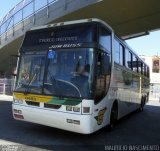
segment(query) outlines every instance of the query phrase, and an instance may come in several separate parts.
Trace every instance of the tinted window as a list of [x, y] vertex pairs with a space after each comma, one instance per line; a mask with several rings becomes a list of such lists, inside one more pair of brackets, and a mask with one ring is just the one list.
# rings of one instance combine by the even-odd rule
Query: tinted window
[[132, 69], [132, 58], [131, 60], [132, 55], [130, 51], [127, 49], [126, 48], [125, 55], [126, 56], [125, 59], [126, 64], [125, 62], [126, 67]]
[[141, 74], [144, 74], [144, 65], [145, 64], [141, 63]]
[[96, 75], [97, 74], [96, 84], [95, 97], [95, 101], [97, 102], [101, 100], [106, 94], [109, 87], [110, 80], [111, 68], [111, 57], [108, 53], [104, 52], [99, 52], [97, 58], [98, 56], [97, 62], [98, 60], [97, 64], [97, 68], [96, 73], [97, 71]]
[[119, 50], [119, 43], [116, 39], [114, 42], [114, 58], [116, 63], [119, 63], [119, 57], [120, 59]]
[[140, 74], [142, 69], [141, 68], [141, 62], [142, 61], [138, 60], [138, 71]]
[[133, 58], [132, 63], [133, 71], [138, 72], [138, 60], [135, 56], [134, 54], [133, 56], [132, 60]]
[[111, 51], [111, 33], [104, 28], [102, 26], [100, 29], [100, 33], [99, 42], [103, 47], [109, 51]]
[[147, 67], [147, 77], [149, 77], [149, 67]]
[[124, 48], [120, 43], [119, 52], [119, 63], [122, 65], [126, 64], [124, 62]]
[[90, 86], [92, 78], [93, 57], [93, 49], [89, 48], [82, 48], [78, 49], [64, 49], [50, 50], [48, 53], [48, 64], [47, 71], [45, 75], [44, 89], [44, 93], [48, 95], [62, 96], [65, 97], [76, 97], [89, 98], [91, 90], [90, 91], [91, 86]]
[[144, 75], [147, 76], [147, 68], [145, 64], [144, 65]]

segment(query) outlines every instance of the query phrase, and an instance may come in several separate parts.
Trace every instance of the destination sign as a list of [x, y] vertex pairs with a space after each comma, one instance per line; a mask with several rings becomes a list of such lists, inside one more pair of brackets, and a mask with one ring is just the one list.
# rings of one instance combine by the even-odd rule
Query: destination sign
[[86, 25], [76, 26], [78, 25], [73, 26], [55, 27], [49, 28], [32, 31], [27, 32], [22, 46], [23, 48], [27, 47], [35, 47], [44, 46], [50, 48], [63, 48], [76, 47], [80, 47], [82, 43], [88, 43], [95, 42], [97, 41], [96, 29], [96, 25], [92, 24], [94, 25]]
[[63, 37], [53, 38], [39, 39], [39, 43], [46, 43], [59, 42], [72, 41], [77, 41], [78, 39], [78, 37], [76, 36], [72, 37]]

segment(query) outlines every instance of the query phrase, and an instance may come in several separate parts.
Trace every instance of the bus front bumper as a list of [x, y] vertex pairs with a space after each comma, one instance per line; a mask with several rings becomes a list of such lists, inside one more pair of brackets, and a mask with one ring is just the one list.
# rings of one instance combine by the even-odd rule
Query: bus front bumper
[[92, 115], [88, 115], [74, 114], [70, 113], [62, 112], [51, 110], [40, 108], [22, 105], [16, 104], [13, 103], [12, 106], [13, 115], [14, 119], [19, 120], [26, 121], [30, 122], [44, 125], [61, 129], [74, 132], [85, 134], [89, 134], [94, 132], [92, 121]]

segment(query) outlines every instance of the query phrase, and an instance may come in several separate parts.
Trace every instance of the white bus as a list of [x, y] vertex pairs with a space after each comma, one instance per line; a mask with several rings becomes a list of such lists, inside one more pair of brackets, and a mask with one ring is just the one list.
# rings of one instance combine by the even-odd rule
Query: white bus
[[17, 120], [32, 122], [70, 131], [85, 134], [90, 134], [106, 126], [110, 126], [111, 129], [116, 121], [131, 112], [138, 109], [142, 110], [149, 97], [149, 67], [123, 42], [115, 35], [111, 27], [101, 20], [95, 19], [87, 19], [82, 20], [58, 23], [34, 28], [27, 32], [26, 33], [23, 42], [19, 51], [19, 56], [14, 93], [13, 110], [13, 117]]

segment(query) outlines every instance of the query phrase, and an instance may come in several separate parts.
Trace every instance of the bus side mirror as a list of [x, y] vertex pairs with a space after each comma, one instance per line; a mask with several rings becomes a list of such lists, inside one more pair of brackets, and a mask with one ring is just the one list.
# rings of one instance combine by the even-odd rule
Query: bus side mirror
[[103, 57], [103, 61], [104, 62], [103, 65], [104, 63], [103, 68], [104, 75], [106, 75], [110, 74], [111, 66], [111, 61], [110, 54], [106, 53], [104, 53]]
[[19, 57], [19, 55], [12, 55], [10, 56], [9, 67], [9, 72], [10, 76], [15, 76], [13, 77], [17, 76], [17, 68], [16, 70], [17, 66], [16, 68], [17, 65], [17, 61]]
[[102, 74], [102, 56], [101, 52], [98, 53], [97, 66], [97, 76], [103, 75]]
[[109, 54], [105, 52], [102, 52], [98, 54], [98, 60], [97, 64], [98, 68], [98, 75], [104, 75], [109, 74], [110, 70], [110, 60], [111, 62], [110, 58], [110, 54]]

